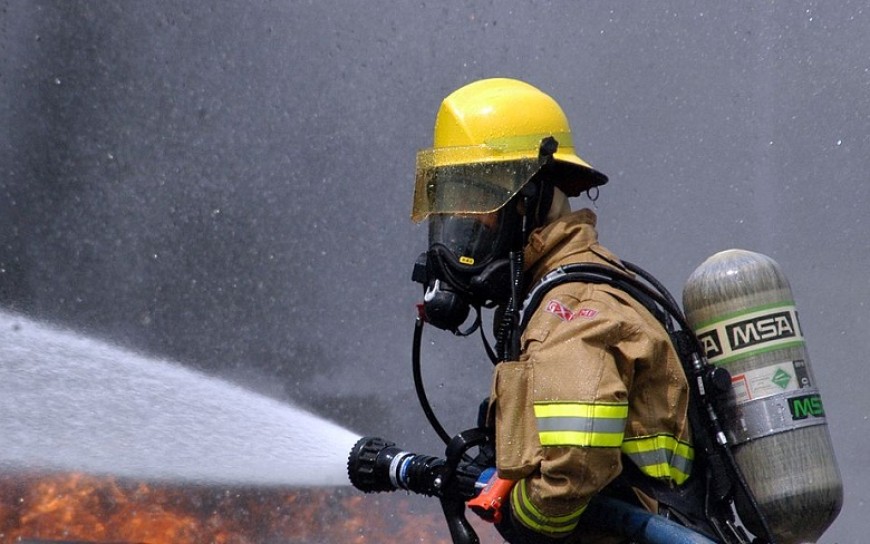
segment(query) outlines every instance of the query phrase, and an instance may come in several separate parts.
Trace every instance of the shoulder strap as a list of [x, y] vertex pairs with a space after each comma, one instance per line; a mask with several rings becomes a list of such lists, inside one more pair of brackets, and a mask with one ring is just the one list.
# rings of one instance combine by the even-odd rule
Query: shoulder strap
[[560, 266], [547, 274], [530, 290], [525, 300], [521, 311], [520, 332], [524, 330], [533, 313], [541, 303], [547, 292], [560, 285], [571, 282], [575, 282], [611, 285], [624, 291], [650, 311], [663, 325], [670, 334], [673, 330], [672, 320], [661, 304], [662, 300], [672, 298], [669, 294], [654, 293], [649, 287], [633, 277], [614, 268], [602, 265], [589, 263], [577, 263]]

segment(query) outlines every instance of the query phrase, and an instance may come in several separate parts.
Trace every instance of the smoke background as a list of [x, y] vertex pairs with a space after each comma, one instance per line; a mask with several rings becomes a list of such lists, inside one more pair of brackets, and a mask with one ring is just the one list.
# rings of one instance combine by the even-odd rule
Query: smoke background
[[[443, 451], [416, 404], [410, 370], [411, 333], [419, 288], [409, 280], [412, 264], [425, 245], [425, 228], [409, 222], [415, 151], [430, 144], [435, 111], [446, 93], [479, 77], [504, 76], [526, 79], [557, 98], [569, 116], [580, 155], [611, 177], [596, 204], [602, 243], [657, 275], [676, 295], [693, 269], [715, 251], [736, 247], [762, 252], [779, 261], [792, 283], [846, 486], [845, 508], [823, 542], [860, 542], [868, 513], [870, 409], [864, 360], [870, 350], [868, 209], [870, 182], [870, 5], [865, 2], [604, 2], [302, 2], [49, 2], [0, 0], [0, 305], [139, 351], [172, 359], [283, 401], [298, 404], [360, 433], [385, 435], [417, 451]], [[478, 403], [488, 391], [490, 367], [478, 341], [428, 331], [424, 353], [425, 376], [435, 408], [451, 431], [473, 426]]]

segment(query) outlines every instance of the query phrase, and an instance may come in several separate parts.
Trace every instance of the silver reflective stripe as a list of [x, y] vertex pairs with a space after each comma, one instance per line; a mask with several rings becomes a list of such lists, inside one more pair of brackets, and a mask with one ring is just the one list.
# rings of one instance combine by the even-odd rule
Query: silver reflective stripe
[[689, 475], [691, 472], [693, 461], [692, 460], [681, 455], [676, 455], [671, 461], [671, 466], [684, 474]]
[[657, 434], [626, 439], [623, 443], [621, 448], [624, 454], [628, 456], [642, 472], [653, 478], [671, 480], [678, 484], [683, 483], [691, 474], [694, 451], [689, 443], [677, 440], [672, 434]]
[[664, 449], [658, 449], [652, 451], [626, 454], [640, 468], [661, 465], [666, 465], [685, 474], [689, 474], [692, 466], [692, 460], [676, 453], [671, 459], [668, 451]]
[[624, 431], [626, 420], [618, 418], [599, 418], [577, 417], [548, 417], [537, 419], [539, 432], [550, 431], [569, 431], [584, 432], [607, 433], [621, 433]]

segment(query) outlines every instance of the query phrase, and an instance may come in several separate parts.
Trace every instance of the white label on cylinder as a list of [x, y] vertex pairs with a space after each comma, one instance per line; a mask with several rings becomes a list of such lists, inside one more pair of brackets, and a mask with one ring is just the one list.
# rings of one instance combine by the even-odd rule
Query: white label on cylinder
[[732, 381], [737, 403], [741, 404], [752, 400], [771, 396], [812, 386], [811, 379], [807, 371], [805, 361], [797, 360], [773, 364], [732, 376]]
[[696, 334], [705, 350], [708, 360], [715, 364], [725, 364], [734, 360], [747, 358], [755, 354], [783, 348], [803, 345], [804, 341], [800, 327], [795, 306], [789, 302], [783, 304], [757, 308], [731, 315], [724, 319], [706, 324], [696, 330]]

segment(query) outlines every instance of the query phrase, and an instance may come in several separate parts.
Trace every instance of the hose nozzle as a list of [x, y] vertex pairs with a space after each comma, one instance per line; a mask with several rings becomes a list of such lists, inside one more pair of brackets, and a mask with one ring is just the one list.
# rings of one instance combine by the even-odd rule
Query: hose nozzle
[[350, 453], [348, 461], [348, 476], [353, 486], [366, 493], [387, 492], [403, 489], [429, 496], [440, 496], [444, 477], [445, 460], [435, 457], [416, 454], [402, 450], [392, 442], [376, 437], [363, 437], [355, 444]]
[[489, 441], [489, 433], [482, 429], [470, 429], [454, 437], [447, 446], [445, 459], [403, 451], [392, 442], [376, 437], [363, 437], [352, 447], [348, 460], [348, 476], [353, 486], [366, 493], [387, 492], [403, 489], [416, 493], [439, 498], [454, 544], [479, 544], [479, 539], [464, 514], [467, 501], [477, 496], [486, 485], [480, 478], [484, 475], [488, 476], [492, 473], [483, 470], [491, 464], [491, 455], [481, 452], [476, 460], [466, 460], [463, 455], [471, 448], [485, 446]]

